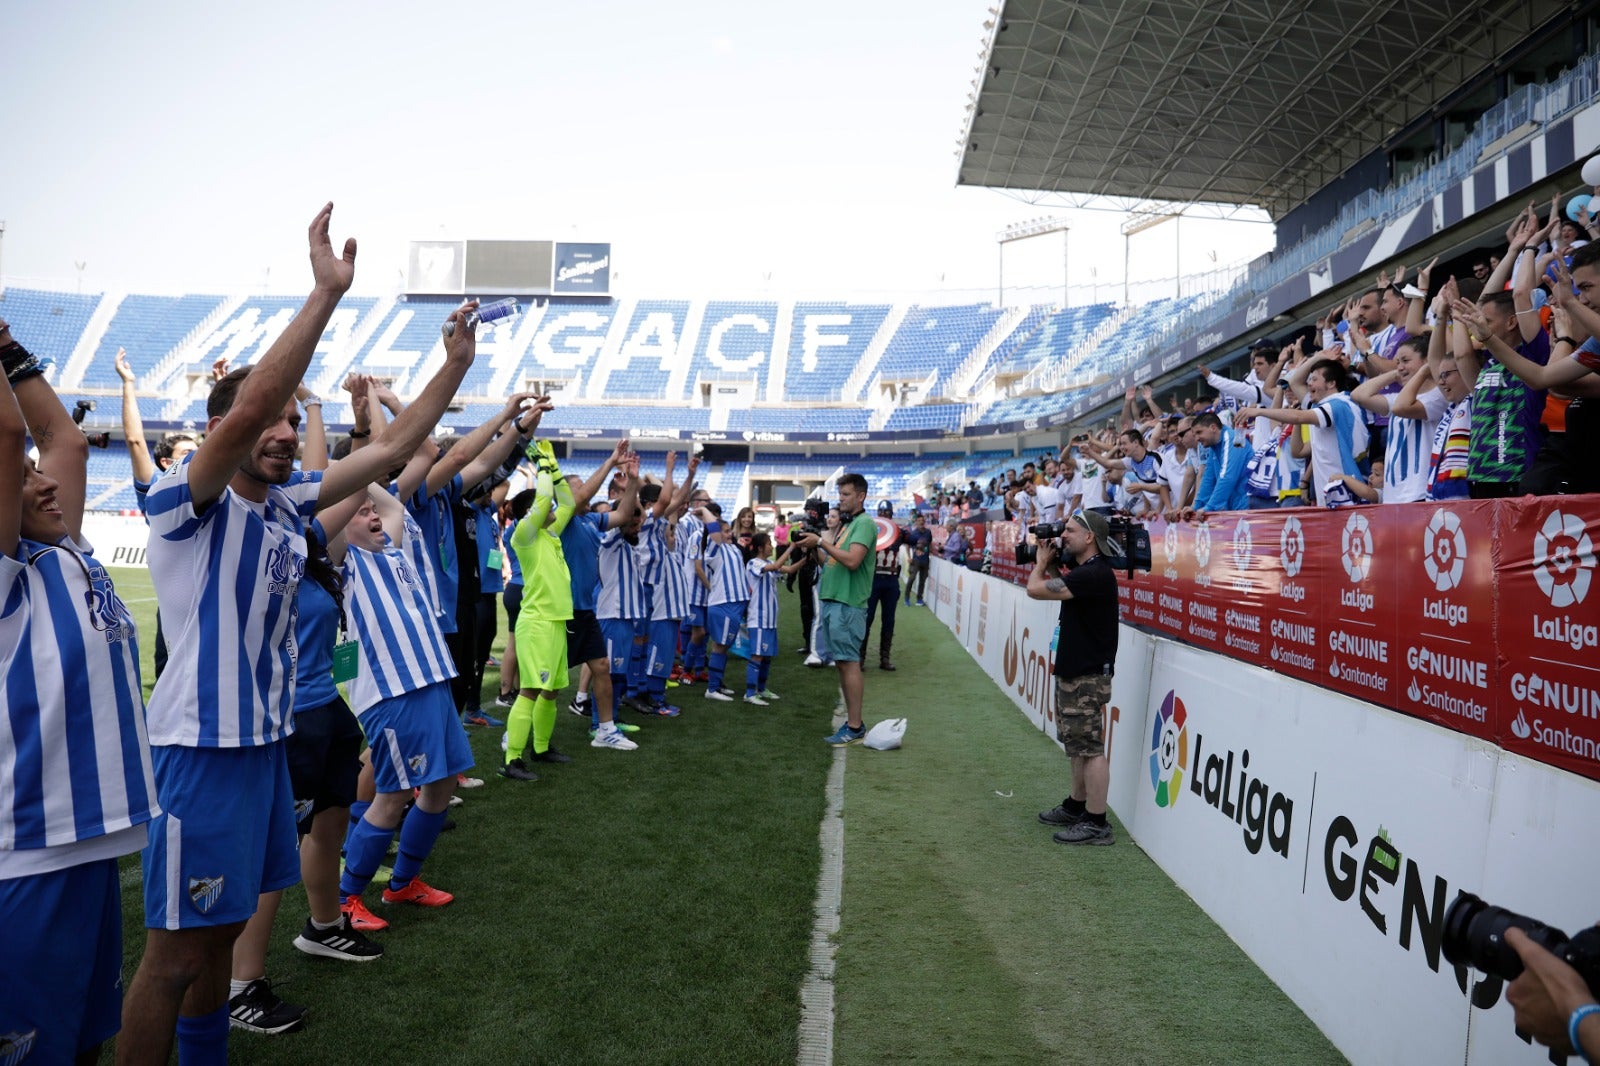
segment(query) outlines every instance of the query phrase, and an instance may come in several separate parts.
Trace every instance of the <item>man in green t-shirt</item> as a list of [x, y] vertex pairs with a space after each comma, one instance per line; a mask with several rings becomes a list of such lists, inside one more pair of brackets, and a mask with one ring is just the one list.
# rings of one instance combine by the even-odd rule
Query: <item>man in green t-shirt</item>
[[861, 474], [847, 473], [838, 480], [839, 508], [844, 524], [834, 544], [808, 533], [792, 534], [792, 538], [804, 549], [817, 548], [822, 562], [819, 590], [823, 636], [838, 668], [847, 712], [847, 722], [826, 740], [838, 747], [861, 740], [866, 735], [861, 712], [864, 685], [859, 658], [866, 632], [866, 607], [871, 594], [874, 570], [866, 561], [875, 558], [877, 530], [874, 520], [863, 513], [868, 484]]

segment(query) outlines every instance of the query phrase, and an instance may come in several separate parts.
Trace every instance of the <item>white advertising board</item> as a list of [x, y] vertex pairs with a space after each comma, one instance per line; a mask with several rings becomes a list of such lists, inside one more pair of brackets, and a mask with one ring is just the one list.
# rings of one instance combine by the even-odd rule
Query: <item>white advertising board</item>
[[[1112, 763], [1112, 807], [1141, 846], [1356, 1063], [1543, 1063], [1547, 1053], [1516, 1038], [1499, 981], [1455, 969], [1439, 953], [1443, 915], [1461, 889], [1573, 932], [1600, 917], [1600, 849], [1592, 845], [1600, 819], [1600, 784], [1504, 751], [1496, 745], [1216, 654], [1124, 627], [1121, 632], [1108, 741]], [[1056, 605], [1029, 600], [1015, 585], [936, 562], [930, 581], [940, 588], [935, 612], [1031, 722], [1053, 737], [1048, 681]]]

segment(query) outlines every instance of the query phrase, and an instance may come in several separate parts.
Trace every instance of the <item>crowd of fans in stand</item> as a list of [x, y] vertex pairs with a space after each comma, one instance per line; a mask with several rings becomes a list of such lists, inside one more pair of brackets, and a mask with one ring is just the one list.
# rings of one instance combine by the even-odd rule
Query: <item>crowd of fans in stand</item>
[[1211, 398], [1173, 398], [1164, 409], [1148, 386], [1127, 391], [1121, 418], [1018, 465], [987, 484], [939, 493], [932, 502], [941, 518], [1003, 515], [1022, 526], [1059, 521], [1079, 508], [1191, 520], [1211, 512], [1312, 505], [1334, 508], [1367, 504], [1600, 492], [1600, 467], [1591, 460], [1600, 440], [1600, 298], [1600, 229], [1584, 210], [1575, 222], [1562, 217], [1553, 201], [1544, 219], [1531, 203], [1508, 227], [1506, 254], [1476, 260], [1471, 279], [1435, 279], [1431, 263], [1410, 279], [1404, 266], [1379, 274], [1371, 288], [1320, 316], [1313, 330], [1252, 346], [1248, 375], [1237, 381], [1199, 367]]

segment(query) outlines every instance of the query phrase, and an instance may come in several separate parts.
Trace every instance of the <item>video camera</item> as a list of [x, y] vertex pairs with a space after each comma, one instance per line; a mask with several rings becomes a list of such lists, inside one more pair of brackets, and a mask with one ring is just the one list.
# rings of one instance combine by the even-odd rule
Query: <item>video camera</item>
[[826, 531], [826, 518], [829, 508], [826, 501], [816, 498], [807, 498], [803, 504], [803, 512], [804, 516], [800, 524], [803, 531], [821, 537]]
[[[1111, 540], [1120, 550], [1118, 555], [1124, 562], [1129, 577], [1137, 570], [1150, 571], [1153, 563], [1149, 533], [1143, 524], [1123, 514], [1105, 515]], [[1028, 531], [1038, 543], [1058, 541], [1067, 526], [1065, 522], [1032, 524]], [[1037, 544], [1022, 543], [1015, 546], [1014, 552], [1016, 564], [1031, 566], [1037, 562]]]
[[1445, 912], [1441, 950], [1451, 964], [1470, 966], [1508, 982], [1516, 979], [1524, 969], [1520, 956], [1503, 940], [1506, 929], [1518, 927], [1534, 942], [1560, 958], [1578, 971], [1592, 993], [1600, 998], [1600, 927], [1586, 927], [1571, 938], [1563, 931], [1532, 918], [1488, 903], [1476, 895], [1462, 891]]
[[71, 415], [73, 422], [78, 425], [86, 440], [90, 446], [101, 449], [107, 449], [110, 444], [110, 432], [103, 431], [96, 433], [91, 433], [80, 428], [86, 415], [95, 409], [95, 402], [88, 400], [78, 400]]

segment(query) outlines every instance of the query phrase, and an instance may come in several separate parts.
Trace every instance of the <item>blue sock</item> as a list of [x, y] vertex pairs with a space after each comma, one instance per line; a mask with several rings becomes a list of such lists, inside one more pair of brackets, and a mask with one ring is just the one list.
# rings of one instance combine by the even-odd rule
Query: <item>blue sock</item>
[[687, 669], [698, 670], [705, 668], [707, 661], [706, 644], [702, 641], [698, 643], [691, 642], [686, 653], [685, 661]]
[[650, 700], [654, 704], [661, 704], [665, 702], [666, 682], [666, 677], [651, 676], [647, 677], [647, 688]]
[[759, 673], [758, 678], [760, 691], [765, 691], [767, 688], [771, 663], [771, 659], [768, 658], [761, 661], [759, 665]]
[[[620, 673], [611, 673], [612, 685], [612, 700], [613, 720], [615, 721], [623, 697], [627, 690], [627, 675]], [[595, 719], [598, 729], [598, 715]]]
[[726, 652], [713, 652], [709, 656], [709, 670], [710, 676], [708, 686], [708, 691], [714, 691], [722, 687], [728, 657]]
[[419, 806], [413, 806], [400, 827], [399, 848], [390, 880], [390, 888], [396, 890], [406, 887], [417, 875], [423, 862], [431, 852], [442, 829], [446, 816], [445, 810], [431, 814], [422, 810]]
[[394, 834], [394, 829], [382, 829], [363, 819], [353, 827], [347, 840], [345, 868], [340, 880], [341, 896], [349, 897], [358, 896], [363, 892], [379, 868]]
[[627, 695], [634, 697], [642, 696], [645, 691], [645, 658], [647, 645], [636, 643], [631, 645], [631, 649], [626, 677], [627, 683]]
[[355, 801], [349, 809], [349, 823], [342, 853], [347, 853], [351, 834], [362, 819], [365, 812], [371, 805], [370, 801]]
[[176, 1027], [179, 1066], [224, 1066], [227, 1061], [227, 1042], [229, 1027], [229, 1006], [225, 1003], [209, 1014], [191, 1016], [179, 1015]]
[[746, 673], [746, 695], [754, 695], [761, 691], [760, 678], [760, 666], [753, 658], [747, 660]]

